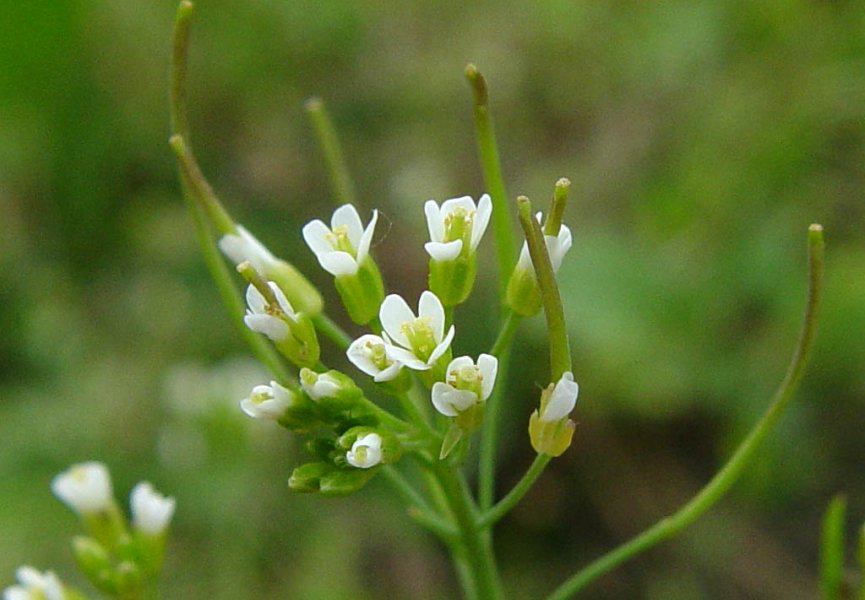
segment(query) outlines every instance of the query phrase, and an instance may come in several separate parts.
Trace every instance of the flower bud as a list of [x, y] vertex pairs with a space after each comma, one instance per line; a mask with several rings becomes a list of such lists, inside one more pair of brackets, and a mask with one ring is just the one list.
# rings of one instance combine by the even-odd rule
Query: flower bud
[[246, 296], [248, 308], [244, 317], [245, 324], [252, 330], [265, 335], [273, 341], [278, 350], [292, 362], [299, 366], [314, 366], [319, 361], [320, 349], [314, 325], [308, 315], [294, 310], [280, 287], [270, 280], [266, 285], [258, 281], [253, 273], [244, 268], [245, 263], [241, 267], [243, 275], [252, 277], [254, 281], [248, 286]]
[[325, 416], [334, 419], [342, 419], [347, 412], [366, 412], [360, 409], [359, 402], [363, 395], [361, 390], [350, 377], [334, 369], [324, 373], [318, 373], [310, 369], [305, 368], [300, 371], [300, 379], [302, 387], [316, 405], [321, 409]]
[[402, 450], [398, 439], [388, 431], [362, 426], [350, 428], [337, 440], [337, 447], [344, 451], [344, 461], [353, 468], [368, 469], [381, 464], [390, 464], [395, 462], [400, 458]]
[[138, 531], [149, 536], [159, 536], [165, 531], [173, 515], [176, 505], [174, 498], [164, 496], [155, 491], [152, 485], [147, 482], [140, 482], [133, 489], [130, 496], [130, 503], [133, 527]]
[[[532, 316], [540, 310], [541, 304], [540, 293], [527, 244], [524, 241], [518, 261], [508, 283], [505, 302], [515, 312], [523, 316]], [[558, 270], [565, 255], [572, 245], [572, 235], [570, 229], [562, 223], [556, 235], [545, 234], [544, 239], [554, 272]], [[542, 213], [538, 212], [536, 216], [539, 223], [542, 218]]]
[[554, 457], [560, 456], [570, 446], [576, 424], [568, 418], [569, 413], [573, 410], [579, 393], [579, 385], [574, 381], [572, 372], [565, 372], [556, 384], [551, 384], [542, 392], [539, 410], [535, 410], [530, 418], [529, 429], [531, 443], [536, 452]]
[[299, 466], [294, 469], [288, 481], [289, 488], [293, 491], [305, 493], [318, 492], [320, 487], [321, 478], [327, 474], [334, 471], [338, 468], [331, 463], [325, 462], [311, 462]]
[[248, 397], [241, 400], [240, 405], [243, 412], [253, 418], [273, 420], [289, 430], [299, 432], [309, 431], [322, 425], [318, 408], [305, 394], [292, 391], [275, 381], [271, 381], [269, 385], [259, 385], [254, 387]]
[[93, 585], [102, 592], [112, 594], [116, 592], [111, 582], [111, 562], [107, 550], [96, 540], [90, 537], [82, 536], [75, 536], [72, 543], [74, 557], [79, 568]]

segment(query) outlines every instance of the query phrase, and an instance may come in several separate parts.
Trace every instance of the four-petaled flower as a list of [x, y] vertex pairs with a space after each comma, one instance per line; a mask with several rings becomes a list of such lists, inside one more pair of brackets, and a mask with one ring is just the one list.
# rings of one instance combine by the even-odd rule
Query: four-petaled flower
[[425, 245], [425, 249], [434, 260], [443, 261], [455, 260], [461, 253], [467, 254], [476, 250], [489, 222], [492, 209], [491, 199], [487, 193], [480, 197], [476, 208], [474, 200], [469, 195], [444, 201], [440, 208], [434, 200], [428, 200], [424, 206], [430, 239]]
[[436, 295], [429, 291], [424, 291], [419, 299], [418, 314], [414, 313], [403, 298], [396, 294], [388, 295], [382, 303], [379, 315], [380, 321], [386, 335], [387, 349], [389, 357], [412, 369], [419, 370], [429, 369], [448, 349], [454, 335], [454, 325], [444, 335], [445, 317], [444, 308]]
[[359, 214], [353, 205], [345, 204], [337, 209], [332, 216], [330, 228], [320, 220], [314, 220], [304, 226], [302, 232], [304, 239], [317, 258], [322, 268], [335, 276], [355, 275], [367, 257], [378, 216], [378, 211], [374, 209], [372, 218], [364, 230]]
[[267, 282], [277, 302], [276, 307], [269, 303], [258, 289], [251, 285], [247, 287], [246, 298], [248, 308], [244, 317], [244, 323], [252, 330], [265, 335], [275, 342], [283, 341], [290, 333], [289, 326], [285, 319], [295, 318], [295, 311], [278, 285], [272, 282]]
[[485, 402], [489, 397], [494, 386], [497, 369], [497, 358], [487, 354], [480, 354], [476, 364], [469, 356], [463, 356], [453, 359], [449, 364], [446, 370], [446, 380], [442, 382], [434, 382], [431, 393], [433, 405], [440, 413], [449, 417], [453, 417], [479, 403]]
[[352, 445], [351, 449], [347, 451], [345, 456], [348, 463], [352, 466], [358, 468], [367, 469], [378, 465], [382, 460], [382, 440], [381, 436], [375, 433], [369, 433], [364, 435], [359, 436]]
[[373, 377], [374, 381], [379, 382], [390, 381], [396, 377], [403, 365], [388, 354], [390, 346], [382, 337], [371, 334], [365, 334], [353, 341], [347, 351], [347, 358], [361, 371]]
[[30, 566], [25, 565], [16, 569], [16, 577], [18, 581], [18, 585], [9, 586], [4, 590], [3, 595], [4, 600], [64, 600], [65, 596], [62, 585], [59, 579], [53, 572], [49, 571], [42, 573]]
[[248, 397], [241, 400], [240, 405], [244, 413], [251, 417], [259, 419], [267, 419], [277, 421], [282, 418], [286, 411], [293, 403], [293, 392], [281, 385], [275, 381], [271, 381], [270, 385], [259, 385], [254, 387]]
[[113, 495], [110, 477], [107, 467], [103, 463], [92, 461], [73, 465], [66, 471], [54, 477], [51, 484], [51, 488], [55, 495], [80, 515], [84, 515], [102, 512], [108, 510], [113, 504]]
[[133, 489], [130, 495], [130, 505], [132, 516], [132, 522], [135, 529], [147, 535], [154, 536], [161, 534], [166, 528], [173, 515], [175, 508], [175, 502], [174, 498], [164, 496], [155, 490], [149, 482], [140, 482]]

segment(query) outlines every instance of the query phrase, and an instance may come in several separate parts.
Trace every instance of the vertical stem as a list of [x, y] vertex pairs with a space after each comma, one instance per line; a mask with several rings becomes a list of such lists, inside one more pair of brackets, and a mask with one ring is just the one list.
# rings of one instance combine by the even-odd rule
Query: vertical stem
[[465, 75], [472, 89], [473, 95], [473, 111], [479, 155], [485, 184], [493, 205], [492, 217], [497, 257], [499, 292], [499, 297], [504, 299], [510, 272], [513, 267], [515, 251], [514, 237], [509, 216], [510, 212], [491, 115], [489, 110], [487, 86], [485, 80], [474, 64], [468, 64], [465, 69]]
[[355, 200], [354, 185], [350, 176], [335, 129], [326, 110], [324, 103], [320, 98], [315, 97], [307, 100], [305, 107], [314, 128], [317, 140], [324, 159], [334, 197], [338, 205], [349, 203], [354, 204]]

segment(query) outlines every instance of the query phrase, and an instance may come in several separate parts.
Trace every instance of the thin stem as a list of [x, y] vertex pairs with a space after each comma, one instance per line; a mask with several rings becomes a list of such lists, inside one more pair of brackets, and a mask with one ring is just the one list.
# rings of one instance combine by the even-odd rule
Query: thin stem
[[520, 480], [508, 494], [494, 506], [480, 517], [478, 524], [480, 528], [485, 529], [490, 527], [509, 512], [522, 498], [535, 482], [541, 474], [552, 457], [544, 454], [538, 454], [532, 464]]
[[839, 494], [832, 499], [824, 515], [822, 526], [820, 550], [819, 588], [823, 600], [840, 600], [842, 596], [843, 574], [844, 570], [845, 538], [844, 534], [846, 510], [846, 498]]
[[488, 399], [485, 410], [485, 417], [482, 427], [479, 460], [479, 473], [478, 494], [480, 507], [485, 510], [492, 505], [495, 489], [495, 459], [500, 416], [501, 412], [499, 408], [504, 392], [510, 356], [509, 347], [521, 319], [514, 311], [506, 309], [504, 320], [497, 339], [489, 353], [499, 358], [499, 369], [497, 375], [499, 383], [494, 389], [492, 396]]
[[810, 226], [808, 234], [809, 260], [809, 284], [807, 304], [798, 343], [785, 376], [765, 413], [741, 443], [728, 461], [698, 494], [673, 515], [663, 519], [636, 537], [593, 562], [564, 582], [549, 596], [547, 600], [566, 600], [597, 578], [643, 550], [669, 538], [691, 523], [721, 498], [739, 476], [761, 443], [785, 409], [796, 388], [801, 377], [814, 339], [819, 306], [822, 294], [822, 282], [824, 247], [822, 226], [814, 224]]
[[320, 98], [314, 97], [306, 101], [305, 108], [313, 126], [318, 143], [324, 159], [334, 197], [338, 205], [349, 203], [354, 204], [355, 200], [354, 185], [345, 162], [340, 143], [334, 127], [323, 102]]
[[401, 393], [396, 396], [403, 410], [413, 424], [420, 428], [424, 435], [431, 444], [440, 440], [439, 436], [430, 425], [426, 415], [420, 409], [417, 404], [409, 393]]
[[402, 498], [409, 507], [408, 514], [416, 521], [434, 533], [448, 543], [452, 543], [457, 534], [456, 530], [453, 525], [436, 514], [427, 502], [405, 477], [392, 465], [387, 465], [382, 468], [381, 473]]
[[865, 600], [865, 523], [859, 529], [858, 534], [856, 554], [860, 576], [857, 600]]
[[432, 466], [434, 475], [441, 486], [442, 491], [458, 527], [463, 553], [471, 572], [479, 600], [500, 600], [503, 596], [490, 540], [477, 525], [477, 512], [465, 482], [443, 461], [433, 461]]
[[315, 327], [322, 335], [330, 340], [340, 349], [344, 351], [348, 348], [352, 341], [351, 337], [335, 322], [322, 312], [311, 318]]
[[517, 200], [520, 222], [524, 231], [529, 252], [538, 282], [547, 324], [550, 353], [551, 382], [557, 382], [564, 372], [571, 370], [571, 357], [562, 303], [555, 275], [540, 225], [532, 215], [531, 203], [527, 197], [521, 195]]
[[510, 272], [513, 267], [515, 248], [514, 234], [511, 227], [510, 212], [491, 115], [489, 110], [488, 91], [485, 80], [475, 65], [470, 64], [465, 67], [465, 75], [472, 89], [473, 95], [473, 112], [479, 156], [485, 184], [493, 205], [492, 219], [493, 223], [498, 271], [499, 296], [504, 299]]

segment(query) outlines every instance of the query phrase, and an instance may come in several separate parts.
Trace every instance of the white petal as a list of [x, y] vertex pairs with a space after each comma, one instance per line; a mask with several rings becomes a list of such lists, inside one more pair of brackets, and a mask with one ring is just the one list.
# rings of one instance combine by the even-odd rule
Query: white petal
[[557, 237], [547, 236], [545, 237], [554, 273], [558, 270], [562, 262], [564, 257], [572, 245], [572, 235], [570, 230], [566, 225], [562, 224], [559, 233]]
[[356, 252], [358, 248], [364, 231], [360, 217], [355, 207], [350, 204], [345, 204], [336, 209], [332, 216], [331, 223], [331, 229], [335, 231], [339, 226], [345, 226], [348, 239], [351, 243]]
[[439, 261], [448, 261], [456, 259], [459, 255], [462, 249], [462, 239], [457, 239], [446, 243], [438, 242], [428, 242], [423, 246], [432, 259]]
[[424, 208], [430, 240], [434, 242], [441, 242], [444, 235], [444, 229], [443, 218], [440, 212], [438, 205], [434, 200], [430, 199], [425, 203]]
[[373, 361], [369, 349], [369, 345], [375, 345], [384, 344], [384, 340], [378, 336], [371, 334], [365, 334], [353, 341], [350, 345], [346, 352], [348, 360], [363, 372], [371, 376], [375, 376], [379, 374], [381, 370]]
[[464, 367], [471, 366], [475, 364], [473, 360], [468, 356], [461, 356], [453, 359], [447, 366], [446, 373], [450, 373], [451, 371], [458, 370]]
[[523, 243], [517, 265], [517, 267], [529, 272], [534, 273], [534, 268], [531, 259], [527, 244], [528, 243], [524, 242]]
[[378, 217], [378, 211], [376, 208], [373, 212], [372, 218], [364, 231], [356, 248], [356, 261], [359, 266], [362, 263], [368, 254]]
[[486, 401], [491, 394], [494, 386], [497, 373], [498, 362], [496, 357], [488, 354], [481, 354], [478, 359], [477, 364], [482, 376], [482, 400]]
[[258, 273], [265, 273], [270, 265], [276, 260], [272, 253], [258, 240], [242, 226], [236, 225], [236, 233], [223, 235], [218, 242], [219, 249], [235, 264], [239, 264], [245, 261], [249, 261]]
[[[370, 468], [380, 463], [382, 458], [381, 448], [382, 440], [378, 434], [374, 433], [359, 436], [353, 444], [351, 449], [346, 454], [346, 459], [348, 463], [357, 468]], [[362, 447], [365, 451], [363, 457], [359, 456], [359, 451]]]
[[471, 251], [476, 250], [483, 235], [488, 225], [491, 216], [492, 208], [491, 197], [487, 194], [483, 194], [479, 200], [477, 212], [473, 220], [471, 242]]
[[541, 420], [546, 421], [557, 421], [566, 417], [574, 408], [579, 392], [579, 386], [573, 379], [573, 374], [570, 372], [565, 372], [555, 386], [545, 408], [544, 412], [541, 416]]
[[442, 414], [449, 417], [457, 416], [458, 412], [465, 410], [477, 402], [477, 396], [473, 392], [466, 390], [460, 390], [453, 387], [446, 383], [440, 382], [435, 382], [431, 393], [432, 401], [436, 409]]
[[289, 329], [287, 324], [279, 318], [272, 315], [262, 314], [248, 314], [244, 318], [244, 322], [250, 330], [266, 335], [270, 339], [276, 342], [284, 340], [289, 335]]
[[440, 341], [444, 332], [445, 318], [444, 308], [436, 295], [432, 292], [427, 290], [422, 293], [419, 301], [418, 314], [421, 317], [429, 317], [429, 323], [436, 341]]
[[104, 511], [110, 507], [113, 501], [113, 494], [111, 486], [110, 475], [106, 466], [101, 463], [92, 461], [73, 465], [66, 471], [58, 475], [52, 480], [51, 487], [54, 494], [79, 514], [86, 514]]
[[400, 363], [413, 370], [426, 370], [432, 367], [431, 365], [419, 359], [410, 351], [394, 345], [388, 345], [386, 348], [386, 352], [389, 359]]
[[320, 260], [321, 256], [333, 251], [333, 247], [328, 238], [331, 233], [330, 229], [320, 220], [316, 219], [306, 224], [302, 230], [302, 234], [305, 241], [309, 247]]
[[318, 257], [321, 266], [331, 274], [335, 276], [354, 275], [358, 269], [358, 264], [353, 256], [347, 252], [339, 251], [332, 251]]
[[279, 286], [274, 281], [269, 281], [268, 285], [274, 294], [280, 307], [285, 314], [293, 318], [295, 314], [295, 312], [292, 306]]
[[251, 284], [247, 287], [246, 296], [246, 302], [251, 312], [255, 314], [261, 314], [266, 312], [267, 303], [263, 295]]
[[450, 345], [455, 333], [455, 329], [452, 324], [447, 334], [440, 344], [438, 344], [428, 359], [428, 363], [431, 365], [441, 356], [446, 352]]
[[133, 488], [130, 498], [130, 504], [134, 527], [140, 531], [150, 535], [158, 535], [166, 528], [175, 510], [175, 499], [163, 496], [153, 489], [152, 485], [147, 482], [141, 482]]
[[398, 344], [406, 348], [410, 347], [410, 343], [406, 335], [401, 329], [403, 323], [413, 321], [416, 317], [404, 299], [400, 296], [396, 294], [390, 294], [383, 300], [379, 313], [379, 318], [385, 332]]
[[376, 375], [373, 378], [375, 382], [380, 382], [389, 381], [395, 378], [399, 373], [400, 369], [404, 366], [402, 362], [394, 361], [393, 363]]
[[444, 201], [441, 208], [441, 220], [444, 221], [444, 218], [458, 208], [461, 208], [470, 213], [475, 211], [476, 209], [475, 203], [471, 196], [465, 196], [449, 199]]

